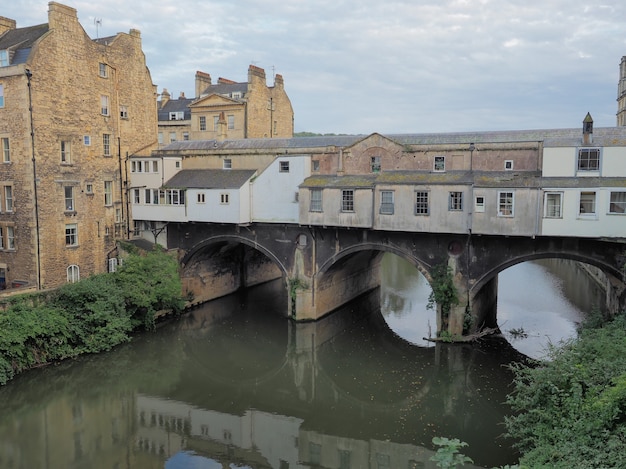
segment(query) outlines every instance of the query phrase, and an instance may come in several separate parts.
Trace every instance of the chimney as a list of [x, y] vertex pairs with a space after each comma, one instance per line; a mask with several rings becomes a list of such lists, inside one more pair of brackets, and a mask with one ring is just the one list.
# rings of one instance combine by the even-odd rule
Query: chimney
[[218, 84], [236, 84], [236, 82], [232, 80], [223, 77], [219, 77], [218, 80]]
[[1, 35], [7, 31], [16, 29], [16, 22], [15, 20], [0, 16], [0, 35]]
[[211, 84], [211, 78], [210, 74], [201, 71], [197, 71], [195, 77], [195, 98], [199, 98]]
[[161, 106], [159, 107], [163, 108], [167, 103], [170, 99], [171, 95], [170, 94], [167, 90], [168, 89], [164, 88], [161, 94]]
[[589, 112], [588, 112], [583, 122], [583, 144], [588, 145], [592, 144], [593, 134], [593, 120]]
[[184, 92], [181, 91], [179, 97], [179, 99], [185, 99], [185, 96]]
[[274, 86], [280, 89], [282, 89], [284, 86], [284, 82], [283, 77], [281, 74], [277, 74], [275, 77], [274, 82]]

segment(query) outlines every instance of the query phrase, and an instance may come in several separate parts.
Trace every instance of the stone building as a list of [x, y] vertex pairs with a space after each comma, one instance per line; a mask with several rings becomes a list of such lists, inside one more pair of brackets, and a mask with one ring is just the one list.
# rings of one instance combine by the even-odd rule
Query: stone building
[[15, 20], [0, 17], [0, 143], [3, 149], [0, 165], [1, 206], [0, 219], [0, 284], [4, 287], [27, 285], [48, 288], [107, 270], [108, 260], [114, 251], [116, 238], [127, 238], [129, 223], [126, 176], [127, 158], [137, 154], [149, 154], [157, 145], [156, 90], [147, 67], [138, 29], [93, 41], [79, 24], [76, 9], [50, 1], [47, 24], [17, 28]]
[[219, 140], [249, 138], [289, 138], [293, 136], [294, 126], [294, 112], [290, 101], [285, 91], [283, 77], [279, 74], [275, 75], [273, 86], [268, 86], [264, 69], [250, 64], [247, 82], [236, 82], [222, 77], [213, 85], [210, 74], [198, 71], [195, 77], [195, 99], [186, 98], [182, 93], [178, 99], [172, 99], [170, 94], [165, 88], [158, 103], [159, 142], [162, 146], [177, 141], [215, 139]]

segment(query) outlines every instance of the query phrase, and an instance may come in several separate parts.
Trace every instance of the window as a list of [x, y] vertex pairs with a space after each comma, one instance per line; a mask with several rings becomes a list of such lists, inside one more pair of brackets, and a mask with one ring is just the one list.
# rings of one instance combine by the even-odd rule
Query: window
[[229, 204], [229, 194], [227, 193], [224, 193], [220, 194], [220, 204]]
[[578, 160], [578, 171], [599, 171], [600, 153], [600, 149], [594, 148], [585, 148], [579, 149]]
[[6, 233], [7, 231], [7, 249], [11, 250], [15, 250], [15, 230], [13, 226], [7, 226]]
[[163, 134], [164, 133], [160, 132], [158, 134], [158, 142], [159, 144], [163, 144]]
[[562, 200], [563, 194], [559, 192], [547, 192], [545, 195], [545, 205], [544, 214], [545, 218], [562, 218]]
[[[121, 223], [122, 221], [122, 215], [121, 210], [120, 208], [116, 208], [115, 211], [115, 223]], [[106, 230], [107, 235], [108, 233], [108, 226]]]
[[232, 169], [232, 160], [230, 159], [224, 159], [223, 162], [223, 169]]
[[609, 213], [614, 214], [626, 214], [626, 192], [623, 191], [610, 192], [610, 198]]
[[485, 211], [485, 197], [483, 196], [476, 196], [475, 199], [475, 209], [474, 209], [476, 213], [484, 213]]
[[351, 467], [351, 452], [348, 450], [338, 449], [339, 455], [339, 469], [350, 469]]
[[219, 126], [219, 115], [215, 115], [214, 117], [213, 115], [213, 130], [216, 131], [218, 130]]
[[70, 212], [75, 210], [74, 201], [74, 190], [73, 186], [65, 186], [64, 188], [65, 206], [65, 211], [70, 211]]
[[167, 189], [160, 191], [160, 198], [164, 198], [164, 203], [168, 205], [185, 205], [185, 191], [177, 189]]
[[71, 163], [70, 141], [61, 141], [60, 144], [60, 153], [61, 163], [65, 163], [67, 164]]
[[348, 190], [342, 190], [342, 194], [341, 209], [342, 212], [354, 212], [354, 190], [350, 189]]
[[235, 129], [235, 122], [234, 115], [228, 115], [227, 118], [228, 125], [228, 129], [231, 130]]
[[463, 193], [458, 191], [454, 191], [449, 193], [449, 205], [448, 207], [449, 211], [463, 211]]
[[416, 191], [416, 196], [415, 215], [429, 215], [429, 191]]
[[138, 189], [133, 189], [133, 203], [136, 204], [140, 204], [140, 190]]
[[206, 117], [204, 116], [199, 116], [199, 130], [202, 131], [206, 131]]
[[309, 451], [310, 463], [315, 466], [316, 465], [320, 465], [321, 463], [321, 445], [316, 443], [309, 442]]
[[0, 250], [4, 249], [4, 244], [3, 231], [3, 227], [0, 226]]
[[580, 196], [579, 215], [595, 215], [596, 209], [596, 192], [581, 192]]
[[153, 162], [152, 160], [152, 172], [157, 173], [159, 172], [158, 165], [158, 161], [154, 160]]
[[183, 132], [183, 139], [184, 141], [188, 141], [189, 139], [189, 132], [185, 132], [187, 131]]
[[90, 136], [86, 135], [83, 138], [83, 142], [85, 146], [90, 146], [91, 144]]
[[177, 141], [176, 134], [175, 132], [170, 132], [169, 137], [170, 143], [172, 143]]
[[128, 119], [128, 107], [125, 105], [120, 105], [120, 118], [123, 119]]
[[5, 67], [9, 65], [9, 57], [8, 50], [0, 50], [0, 67]]
[[105, 116], [109, 116], [109, 97], [105, 95], [101, 95], [101, 114]]
[[79, 266], [75, 265], [71, 265], [67, 267], [67, 282], [70, 283], [74, 283], [80, 280]]
[[241, 99], [242, 96], [241, 92], [233, 92], [232, 94], [232, 98], [235, 99]]
[[279, 164], [279, 172], [289, 172], [289, 161], [280, 161]]
[[505, 160], [504, 165], [505, 170], [513, 170], [514, 166], [513, 164], [513, 160]]
[[197, 196], [197, 203], [204, 204], [205, 202], [205, 193], [198, 193]]
[[380, 214], [394, 214], [394, 191], [381, 191], [381, 199]]
[[88, 194], [93, 194], [93, 184], [89, 183], [87, 183], [85, 187], [85, 192]]
[[99, 76], [103, 78], [107, 78], [108, 74], [107, 65], [104, 63], [99, 63]]
[[435, 156], [434, 159], [434, 171], [437, 172], [441, 172], [445, 171], [445, 156]]
[[380, 172], [381, 170], [381, 160], [380, 156], [372, 156], [370, 160], [371, 172], [376, 173]]
[[104, 202], [105, 206], [111, 206], [113, 202], [112, 203], [113, 189], [113, 182], [111, 181], [104, 181]]
[[2, 84], [0, 84], [0, 108], [3, 108], [4, 106], [4, 89]]
[[7, 137], [2, 137], [1, 140], [2, 149], [3, 157], [3, 162], [7, 163], [11, 161], [10, 153], [10, 149], [9, 138]]
[[181, 167], [181, 163], [180, 161], [176, 161], [175, 164], [175, 168], [177, 168], [177, 169]]
[[184, 111], [177, 111], [173, 112], [170, 112], [169, 115], [169, 120], [184, 120]]
[[312, 160], [312, 171], [314, 172], [318, 172], [320, 168], [320, 164], [319, 160]]
[[103, 140], [102, 138], [103, 146], [103, 155], [106, 156], [111, 156], [110, 137], [112, 136], [109, 134], [103, 134]]
[[68, 224], [66, 225], [65, 226], [65, 238], [66, 246], [77, 246], [78, 244], [77, 229], [77, 225], [75, 224]]
[[315, 188], [317, 189], [311, 189], [310, 194], [310, 212], [322, 212], [322, 189]]
[[514, 193], [502, 191], [498, 193], [498, 216], [505, 217], [512, 217], [514, 214]]
[[4, 188], [5, 208], [6, 212], [12, 212], [13, 210], [13, 201], [12, 186], [7, 185]]

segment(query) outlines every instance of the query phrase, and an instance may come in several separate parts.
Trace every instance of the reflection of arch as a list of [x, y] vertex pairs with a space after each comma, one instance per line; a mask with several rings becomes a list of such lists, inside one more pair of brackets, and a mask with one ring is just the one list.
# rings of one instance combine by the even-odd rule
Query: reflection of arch
[[257, 242], [239, 235], [221, 235], [208, 238], [193, 246], [180, 261], [184, 268], [196, 255], [212, 245], [222, 243], [232, 243], [233, 241], [250, 247], [262, 253], [272, 261], [280, 269], [283, 276], [287, 276], [287, 270], [284, 264], [268, 249]]
[[430, 284], [431, 278], [429, 270], [432, 266], [414, 256], [409, 252], [405, 251], [394, 246], [371, 243], [358, 243], [340, 251], [330, 258], [320, 266], [316, 275], [321, 276], [330, 270], [339, 261], [351, 255], [366, 251], [375, 251], [392, 253], [406, 260], [416, 267], [421, 274], [426, 278]]
[[495, 267], [483, 273], [481, 277], [477, 279], [473, 286], [470, 289], [470, 293], [473, 295], [477, 293], [488, 283], [501, 272], [513, 266], [524, 262], [542, 259], [566, 259], [580, 262], [594, 266], [598, 268], [608, 276], [616, 279], [622, 281], [623, 274], [614, 266], [601, 262], [596, 259], [576, 253], [558, 253], [544, 252], [542, 253], [536, 253], [521, 255], [502, 263]]

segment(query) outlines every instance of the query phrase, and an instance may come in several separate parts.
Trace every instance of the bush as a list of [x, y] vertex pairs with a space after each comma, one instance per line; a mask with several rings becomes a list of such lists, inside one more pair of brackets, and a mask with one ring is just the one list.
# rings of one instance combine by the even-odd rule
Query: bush
[[535, 367], [515, 366], [515, 390], [509, 397], [509, 402], [517, 413], [505, 421], [510, 436], [519, 440], [519, 447], [523, 454], [520, 463], [525, 466], [575, 469], [595, 467], [612, 468], [626, 468], [626, 321], [623, 315], [602, 327], [582, 329], [578, 338], [559, 348], [554, 347], [549, 350], [549, 360]]
[[54, 361], [76, 356], [83, 353], [95, 353], [107, 350], [130, 339], [130, 333], [140, 327], [153, 328], [156, 312], [160, 310], [181, 311], [184, 304], [176, 261], [160, 249], [143, 256], [131, 255], [117, 273], [95, 275], [74, 284], [67, 284], [52, 293], [27, 295], [11, 299], [6, 311], [0, 311], [0, 384], [4, 384], [21, 371]]

